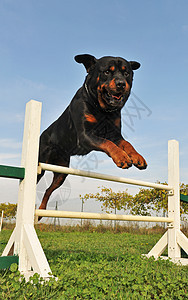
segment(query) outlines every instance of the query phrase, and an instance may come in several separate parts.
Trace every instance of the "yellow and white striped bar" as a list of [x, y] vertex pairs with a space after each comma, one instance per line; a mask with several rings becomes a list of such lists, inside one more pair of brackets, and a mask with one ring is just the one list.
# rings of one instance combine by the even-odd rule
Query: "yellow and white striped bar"
[[66, 218], [77, 219], [85, 219], [104, 220], [108, 220], [129, 221], [133, 221], [154, 222], [160, 222], [173, 223], [173, 219], [172, 218], [164, 217], [142, 216], [134, 215], [127, 215], [107, 214], [96, 213], [78, 212], [64, 211], [50, 210], [36, 209], [35, 212], [35, 216], [46, 217]]
[[65, 167], [54, 165], [43, 163], [39, 163], [38, 172], [39, 175], [43, 169], [44, 170], [60, 173], [69, 174], [73, 175], [86, 177], [104, 180], [111, 181], [128, 184], [149, 187], [164, 190], [171, 191], [171, 194], [173, 194], [173, 189], [171, 186], [160, 184], [148, 182], [121, 177], [103, 174], [87, 171], [81, 170]]

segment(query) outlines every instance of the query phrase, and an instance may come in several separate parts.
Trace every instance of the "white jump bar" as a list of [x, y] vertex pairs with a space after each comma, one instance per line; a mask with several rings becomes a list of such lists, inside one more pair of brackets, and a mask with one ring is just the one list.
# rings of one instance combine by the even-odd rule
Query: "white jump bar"
[[103, 174], [87, 171], [86, 171], [70, 168], [54, 165], [43, 163], [39, 163], [38, 172], [39, 175], [41, 172], [41, 170], [45, 170], [60, 173], [68, 174], [86, 177], [111, 181], [129, 184], [142, 186], [171, 191], [173, 190], [173, 188], [167, 185], [160, 184], [148, 182], [121, 177]]
[[83, 219], [108, 220], [129, 221], [133, 221], [154, 222], [160, 222], [173, 223], [173, 219], [166, 217], [159, 217], [147, 216], [127, 215], [107, 214], [96, 213], [78, 212], [65, 211], [49, 210], [37, 209], [35, 210], [35, 214], [36, 216], [47, 217], [65, 218], [78, 219]]

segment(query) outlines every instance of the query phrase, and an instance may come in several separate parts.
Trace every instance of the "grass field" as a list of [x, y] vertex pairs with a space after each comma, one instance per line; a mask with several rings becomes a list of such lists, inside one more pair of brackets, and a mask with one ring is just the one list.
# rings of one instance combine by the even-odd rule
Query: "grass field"
[[[160, 234], [146, 234], [116, 233], [110, 232], [99, 233], [94, 231], [82, 232], [44, 232], [38, 231], [38, 235], [51, 267], [53, 274], [59, 278], [57, 282], [53, 279], [48, 282], [41, 283], [41, 279], [35, 274], [31, 282], [26, 283], [24, 279], [19, 280], [20, 276], [15, 265], [11, 265], [11, 270], [7, 271], [0, 271], [0, 299], [71, 299], [154, 299], [163, 299], [167, 300], [182, 299], [188, 299], [188, 267], [183, 267], [177, 266], [168, 261], [159, 260], [155, 262], [153, 258], [147, 259], [140, 255], [148, 252], [161, 236]], [[0, 252], [1, 254], [12, 231], [9, 230], [3, 230], [0, 234]]]

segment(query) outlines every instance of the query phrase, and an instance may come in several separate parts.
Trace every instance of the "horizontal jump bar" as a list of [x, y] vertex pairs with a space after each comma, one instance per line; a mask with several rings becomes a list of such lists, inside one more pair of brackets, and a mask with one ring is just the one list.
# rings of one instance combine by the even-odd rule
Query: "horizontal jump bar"
[[35, 210], [35, 214], [36, 216], [47, 217], [66, 218], [77, 219], [81, 219], [110, 220], [129, 221], [133, 221], [154, 222], [160, 222], [173, 223], [173, 219], [172, 218], [164, 217], [141, 216], [133, 215], [126, 215], [106, 214], [97, 213], [77, 212], [66, 211], [50, 210], [37, 209]]
[[24, 179], [25, 173], [25, 168], [20, 167], [8, 166], [4, 165], [0, 165], [0, 177], [11, 178], [20, 179]]
[[143, 186], [148, 187], [165, 190], [169, 191], [173, 190], [173, 188], [167, 185], [160, 184], [147, 182], [142, 181], [138, 180], [131, 179], [109, 175], [86, 171], [70, 168], [54, 165], [43, 163], [39, 163], [38, 172], [40, 175], [42, 169], [43, 170], [52, 171], [54, 172], [68, 174], [86, 177], [111, 181], [122, 183], [130, 184], [135, 185]]
[[180, 201], [187, 203], [188, 203], [188, 195], [180, 194]]

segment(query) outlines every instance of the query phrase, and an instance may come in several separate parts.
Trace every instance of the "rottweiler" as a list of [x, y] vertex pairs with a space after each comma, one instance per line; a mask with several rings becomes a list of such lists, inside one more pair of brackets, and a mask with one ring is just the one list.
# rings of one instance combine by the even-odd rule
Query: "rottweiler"
[[[128, 61], [120, 57], [115, 57], [107, 56], [97, 59], [93, 56], [88, 54], [84, 54], [75, 56], [75, 61], [84, 65], [86, 69], [87, 73], [83, 86], [77, 91], [70, 104], [58, 119], [53, 123], [41, 134], [39, 150], [39, 162], [41, 162], [68, 167], [70, 162], [70, 157], [74, 155], [85, 155], [91, 152], [92, 150], [105, 152], [114, 162], [119, 168], [127, 169], [133, 165], [140, 169], [145, 169], [147, 166], [145, 159], [138, 153], [128, 141], [125, 141], [121, 134], [121, 110], [127, 101], [131, 91], [133, 76], [133, 71], [140, 67], [140, 63], [133, 61]], [[67, 175], [65, 174], [54, 173], [53, 181], [45, 193], [39, 209], [46, 209], [47, 203], [52, 192], [62, 185]], [[37, 181], [44, 175], [44, 171], [38, 176]]]

